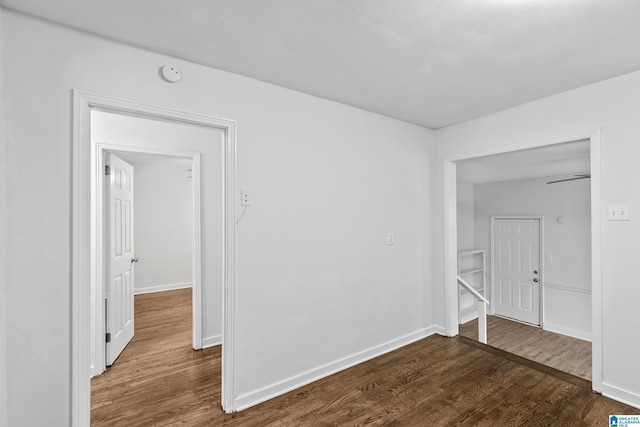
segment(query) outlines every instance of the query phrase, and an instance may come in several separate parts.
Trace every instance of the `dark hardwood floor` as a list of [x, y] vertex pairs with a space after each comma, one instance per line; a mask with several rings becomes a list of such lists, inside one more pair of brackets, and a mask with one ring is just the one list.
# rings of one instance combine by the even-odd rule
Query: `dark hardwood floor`
[[233, 415], [223, 413], [220, 406], [220, 347], [194, 352], [191, 348], [190, 292], [181, 290], [136, 296], [136, 336], [112, 368], [92, 381], [92, 425], [99, 426], [357, 426], [522, 426], [562, 426], [607, 425], [608, 414], [633, 414], [639, 410], [598, 395], [579, 383], [565, 381], [547, 372], [519, 363], [458, 339], [432, 336]]
[[107, 426], [166, 425], [200, 415], [208, 415], [212, 408], [219, 412], [221, 393], [220, 395], [221, 357], [219, 347], [196, 351], [191, 348], [191, 289], [153, 293], [135, 296], [134, 317], [136, 335], [113, 365], [102, 375], [92, 379], [91, 404], [91, 426]]
[[[588, 380], [592, 379], [592, 364], [591, 342], [544, 330], [540, 328], [520, 323], [496, 316], [487, 316], [487, 343], [492, 346], [523, 357]], [[476, 340], [478, 336], [477, 319], [460, 325], [460, 335]]]

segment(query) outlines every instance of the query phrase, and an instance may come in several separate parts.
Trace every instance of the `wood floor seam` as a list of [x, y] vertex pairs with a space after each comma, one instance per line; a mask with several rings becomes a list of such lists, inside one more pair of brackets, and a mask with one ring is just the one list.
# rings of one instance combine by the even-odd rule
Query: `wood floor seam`
[[453, 339], [455, 339], [459, 342], [474, 347], [516, 363], [520, 364], [529, 368], [534, 369], [546, 375], [550, 375], [561, 380], [581, 387], [592, 391], [592, 382], [574, 375], [523, 357], [514, 354], [492, 346], [485, 344], [479, 342], [464, 336], [459, 335]]

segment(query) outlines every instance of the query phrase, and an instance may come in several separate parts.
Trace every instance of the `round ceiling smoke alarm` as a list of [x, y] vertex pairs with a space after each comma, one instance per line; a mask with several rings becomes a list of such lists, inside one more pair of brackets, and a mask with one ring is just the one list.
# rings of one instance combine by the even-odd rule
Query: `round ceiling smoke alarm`
[[161, 72], [164, 79], [169, 82], [174, 83], [180, 81], [182, 75], [180, 70], [176, 67], [166, 65], [161, 68]]

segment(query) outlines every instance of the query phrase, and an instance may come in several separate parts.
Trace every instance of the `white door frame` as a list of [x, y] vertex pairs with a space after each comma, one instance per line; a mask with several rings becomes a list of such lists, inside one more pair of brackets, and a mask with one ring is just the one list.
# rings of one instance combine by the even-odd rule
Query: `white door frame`
[[539, 315], [540, 327], [543, 328], [544, 322], [543, 298], [544, 296], [544, 274], [545, 270], [544, 265], [544, 218], [541, 216], [490, 216], [490, 253], [491, 257], [490, 274], [490, 287], [491, 291], [490, 302], [490, 308], [491, 314], [495, 314], [495, 287], [494, 236], [495, 220], [539, 220], [539, 308]]
[[107, 257], [104, 252], [108, 227], [106, 220], [105, 201], [104, 169], [107, 152], [127, 152], [185, 158], [189, 158], [192, 163], [192, 220], [194, 224], [192, 234], [192, 345], [195, 350], [202, 349], [202, 330], [201, 279], [202, 275], [201, 266], [202, 259], [201, 248], [201, 190], [200, 152], [196, 152], [170, 149], [145, 148], [134, 146], [96, 143], [93, 164], [98, 166], [93, 168], [95, 197], [92, 195], [92, 215], [95, 211], [95, 227], [91, 227], [95, 234], [95, 261], [96, 269], [92, 276], [92, 282], [91, 321], [95, 326], [91, 346], [96, 363], [91, 368], [91, 376], [99, 375], [106, 370], [106, 344], [103, 338], [106, 333], [104, 298], [106, 291], [106, 267]]
[[601, 127], [572, 135], [558, 135], [545, 140], [533, 142], [524, 142], [500, 148], [484, 148], [473, 152], [445, 155], [443, 159], [443, 215], [444, 237], [443, 247], [444, 253], [444, 324], [446, 336], [456, 336], [459, 332], [457, 309], [458, 309], [457, 274], [457, 227], [456, 162], [463, 160], [503, 153], [558, 144], [564, 142], [576, 141], [588, 139], [590, 143], [591, 195], [591, 264], [592, 280], [591, 284], [592, 296], [592, 389], [598, 392], [602, 392], [602, 355], [603, 351], [602, 322], [602, 270], [601, 263], [602, 255], [601, 232], [601, 199], [600, 195], [601, 179], [600, 156], [600, 143]]
[[235, 322], [234, 299], [235, 281], [236, 199], [236, 123], [231, 120], [177, 111], [160, 107], [74, 90], [73, 95], [72, 171], [71, 262], [71, 408], [71, 425], [75, 427], [90, 426], [90, 321], [91, 283], [97, 283], [97, 252], [95, 230], [97, 213], [91, 191], [92, 171], [97, 165], [93, 162], [90, 135], [90, 111], [95, 110], [191, 125], [205, 126], [222, 130], [224, 134], [224, 257], [222, 359], [222, 407], [227, 412], [234, 412], [234, 326]]

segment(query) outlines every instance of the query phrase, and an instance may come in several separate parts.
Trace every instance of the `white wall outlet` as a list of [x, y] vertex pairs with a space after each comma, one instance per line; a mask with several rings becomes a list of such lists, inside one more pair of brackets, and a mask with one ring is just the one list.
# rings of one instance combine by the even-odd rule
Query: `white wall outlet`
[[241, 193], [241, 206], [251, 206], [251, 202], [247, 191], [242, 190]]
[[608, 205], [608, 221], [630, 221], [629, 209], [628, 205]]
[[387, 244], [390, 245], [394, 245], [395, 243], [394, 233], [390, 232], [387, 236]]

